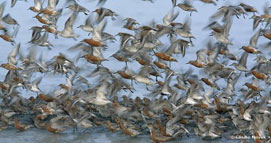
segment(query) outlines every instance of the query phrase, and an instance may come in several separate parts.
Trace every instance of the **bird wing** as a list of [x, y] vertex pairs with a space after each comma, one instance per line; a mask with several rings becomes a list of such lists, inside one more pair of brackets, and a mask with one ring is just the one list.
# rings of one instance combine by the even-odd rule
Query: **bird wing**
[[5, 1], [1, 3], [0, 6], [0, 21], [2, 21], [3, 14], [5, 9], [6, 1]]
[[73, 12], [72, 14], [65, 23], [65, 27], [64, 30], [71, 32], [69, 33], [74, 33], [73, 26], [78, 15], [78, 12]]
[[238, 64], [240, 64], [245, 67], [246, 67], [247, 62], [248, 54], [247, 52], [243, 52], [243, 53], [240, 59], [239, 60]]
[[251, 37], [249, 45], [254, 48], [258, 47], [257, 46], [257, 44], [260, 33], [261, 30], [259, 30]]

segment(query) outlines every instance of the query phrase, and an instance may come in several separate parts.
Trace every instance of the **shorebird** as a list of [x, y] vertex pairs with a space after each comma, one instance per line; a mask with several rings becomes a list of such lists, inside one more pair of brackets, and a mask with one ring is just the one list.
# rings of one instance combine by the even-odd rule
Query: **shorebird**
[[56, 25], [43, 25], [42, 28], [49, 33], [51, 33], [55, 35], [57, 34], [57, 32]]
[[195, 39], [194, 35], [191, 33], [191, 27], [190, 29], [191, 25], [191, 21], [188, 17], [185, 21], [185, 22], [182, 28], [177, 29], [176, 31], [175, 29], [175, 33], [182, 37], [187, 38], [189, 38], [190, 42], [191, 44], [192, 42], [191, 38], [192, 39]]
[[34, 26], [32, 27], [28, 30], [32, 30], [32, 34], [31, 39], [29, 42], [29, 43], [33, 43], [31, 42], [38, 40], [36, 39], [40, 39], [41, 35], [41, 32], [45, 30], [41, 27], [37, 26]]
[[34, 12], [38, 13], [42, 11], [43, 7], [42, 9], [42, 4], [41, 0], [34, 0], [34, 6], [31, 6], [29, 9]]
[[6, 24], [15, 25], [19, 26], [19, 24], [15, 19], [10, 16], [10, 14], [6, 14], [2, 19], [2, 21], [6, 23]]
[[0, 35], [0, 39], [1, 38], [6, 41], [12, 44], [13, 45], [16, 43], [14, 39], [16, 37], [19, 30], [19, 27], [18, 27], [14, 29], [12, 33], [11, 34], [10, 30], [6, 29], [3, 29], [3, 31], [4, 33]]
[[105, 67], [101, 66], [98, 67], [91, 72], [88, 76], [89, 77], [101, 76], [100, 77], [100, 78], [103, 77], [109, 78], [108, 77], [114, 78], [114, 76], [112, 74], [111, 70]]
[[178, 7], [185, 11], [189, 11], [190, 12], [190, 16], [191, 16], [193, 11], [197, 12], [196, 8], [193, 7], [191, 1], [187, 0], [183, 0], [185, 1], [182, 3], [177, 4]]
[[258, 12], [259, 11], [255, 8], [251, 6], [244, 3], [243, 3], [238, 4], [242, 7], [243, 7], [243, 9], [247, 12], [252, 12], [254, 16], [256, 12], [257, 14]]
[[139, 54], [135, 56], [135, 60], [140, 64], [143, 66], [147, 65], [151, 65], [152, 59], [152, 58], [149, 53], [148, 53], [144, 51], [140, 52], [137, 53]]
[[0, 30], [4, 29], [4, 25], [2, 23], [2, 19], [4, 12], [6, 4], [6, 1], [5, 1], [1, 3], [0, 6]]
[[63, 121], [65, 121], [67, 117], [59, 115], [60, 116], [55, 117], [49, 120], [51, 121], [47, 122], [45, 126], [46, 130], [50, 132], [55, 134], [58, 133], [63, 132], [65, 130]]
[[135, 19], [131, 18], [127, 17], [129, 18], [126, 18], [122, 21], [126, 21], [126, 23], [123, 27], [129, 30], [134, 30], [135, 29], [134, 25], [139, 25], [139, 24]]
[[108, 0], [98, 0], [97, 5], [98, 6], [103, 6], [106, 2]]
[[202, 2], [208, 4], [213, 4], [215, 7], [217, 5], [216, 2], [215, 2], [212, 0], [199, 0]]
[[8, 58], [8, 63], [15, 65], [17, 65], [17, 61], [16, 58], [18, 55], [20, 47], [20, 43], [15, 46], [17, 47], [13, 47], [15, 48], [9, 53]]
[[179, 13], [179, 12], [174, 13], [174, 9], [171, 9], [163, 18], [163, 24], [164, 26], [168, 26], [178, 17]]
[[108, 120], [106, 122], [106, 128], [113, 133], [114, 132], [121, 130], [120, 129], [119, 125], [117, 123], [113, 123]]
[[253, 30], [255, 30], [258, 26], [260, 23], [264, 21], [264, 20], [265, 19], [260, 16], [254, 15], [249, 19], [253, 19]]
[[125, 62], [126, 69], [128, 66], [128, 62], [132, 62], [131, 61], [128, 57], [130, 57], [134, 55], [128, 51], [127, 51], [124, 49], [120, 50], [119, 50], [112, 55], [111, 57], [113, 57], [119, 61], [124, 62]]
[[[14, 7], [17, 2], [17, 0], [11, 0], [11, 8]], [[26, 2], [27, 2], [27, 0], [23, 0]]]
[[[208, 58], [207, 56], [208, 64], [210, 65], [214, 64], [215, 65], [217, 63], [218, 59], [219, 51], [222, 49], [219, 47], [219, 43], [212, 43], [211, 39], [207, 44], [207, 52]], [[226, 54], [226, 55], [227, 56], [229, 53]]]
[[52, 97], [48, 95], [43, 94], [39, 94], [36, 99], [38, 99], [42, 100], [46, 102], [52, 102], [56, 101], [56, 98]]
[[60, 15], [62, 10], [58, 11], [56, 9], [56, 5], [58, 4], [59, 0], [48, 0], [48, 2], [47, 7], [41, 10], [40, 13], [41, 13], [52, 16]]
[[264, 14], [260, 15], [262, 21], [265, 22], [266, 22], [265, 28], [266, 27], [270, 25], [270, 19], [271, 17], [269, 4], [267, 1], [264, 6]]
[[202, 50], [198, 50], [197, 53], [197, 59], [193, 61], [190, 61], [186, 64], [190, 64], [194, 66], [199, 68], [203, 68], [206, 64], [206, 60], [205, 53], [206, 53], [204, 49], [200, 49]]
[[96, 93], [96, 97], [93, 98], [88, 101], [86, 102], [88, 102], [95, 105], [102, 106], [109, 104], [113, 104], [112, 103], [111, 101], [107, 99], [106, 94], [107, 94], [106, 90], [107, 91], [108, 84], [105, 80], [98, 86], [98, 90], [97, 88], [95, 95]]
[[85, 31], [91, 33], [94, 31], [93, 23], [92, 18], [90, 15], [85, 21], [85, 24], [83, 25], [78, 26], [77, 28], [80, 28]]
[[212, 22], [202, 29], [206, 29], [209, 28], [214, 31], [218, 33], [222, 33], [223, 31], [223, 26], [216, 21], [214, 21]]
[[191, 75], [193, 71], [191, 68], [189, 69], [184, 73], [182, 74], [177, 74], [176, 80], [177, 78], [177, 82], [178, 83], [174, 84], [174, 88], [175, 87], [182, 90], [187, 90], [188, 88], [188, 84], [187, 80], [190, 75], [190, 73]]
[[101, 35], [103, 40], [105, 41], [109, 41], [113, 43], [116, 41], [117, 41], [115, 37], [115, 36], [112, 35], [106, 32], [102, 32]]
[[101, 48], [99, 47], [94, 47], [91, 53], [83, 55], [82, 57], [83, 57], [89, 62], [93, 64], [96, 64], [97, 66], [101, 65], [102, 62], [107, 61], [108, 61], [108, 60], [104, 58], [102, 52], [101, 53]]
[[111, 17], [112, 21], [113, 20], [117, 19], [115, 17], [119, 15], [117, 14], [113, 11], [109, 9], [105, 8], [98, 8], [100, 9], [96, 9], [96, 10], [92, 12], [96, 12], [98, 16], [97, 15], [96, 22], [99, 23], [104, 19], [104, 18], [108, 16]]
[[72, 38], [76, 40], [79, 36], [80, 35], [75, 34], [73, 28], [75, 22], [78, 15], [78, 12], [73, 12], [72, 14], [65, 23], [65, 26], [63, 30], [62, 31], [58, 31], [57, 30], [56, 35], [59, 35], [65, 38]]
[[130, 124], [125, 123], [122, 119], [118, 118], [117, 117], [117, 121], [119, 124], [120, 128], [124, 134], [128, 135], [132, 137], [139, 135], [140, 133], [136, 127], [137, 127], [137, 126], [130, 123]]
[[120, 33], [118, 33], [115, 35], [120, 37], [120, 47], [123, 47], [123, 44], [126, 43], [127, 39], [134, 39], [135, 40], [134, 36], [128, 33], [118, 32]]
[[222, 17], [223, 15], [223, 17], [222, 21], [225, 22], [229, 20], [230, 19], [232, 19], [232, 16], [236, 16], [238, 19], [241, 14], [243, 14], [244, 16], [245, 13], [241, 7], [237, 6], [230, 5], [228, 6], [223, 6], [219, 8], [217, 12], [213, 14], [210, 18], [212, 19], [216, 19]]
[[157, 66], [158, 68], [163, 69], [171, 69], [169, 67], [165, 62], [165, 61], [158, 59], [157, 61], [153, 61], [153, 64]]
[[163, 60], [172, 62], [171, 61], [177, 62], [177, 60], [170, 55], [164, 52], [155, 52], [154, 55], [160, 59]]
[[171, 45], [170, 46], [165, 52], [165, 53], [172, 54], [180, 54], [184, 57], [186, 53], [187, 48], [190, 46], [192, 46], [192, 43], [188, 41], [181, 39], [177, 39], [179, 40], [175, 40], [171, 41]]
[[73, 62], [67, 58], [66, 57], [64, 54], [60, 53], [59, 54], [58, 56], [54, 56], [52, 60], [47, 64], [52, 67], [54, 71], [55, 74], [57, 72], [62, 73], [67, 73], [71, 71], [69, 70], [76, 71], [77, 71], [77, 69]]
[[258, 79], [253, 78], [252, 80], [254, 81], [252, 83], [246, 82], [244, 85], [248, 88], [255, 91], [263, 91], [263, 89], [259, 87]]
[[12, 71], [23, 70], [21, 68], [9, 63], [5, 63], [3, 64], [0, 65], [2, 68], [8, 69], [6, 70]]
[[146, 71], [145, 71], [144, 67], [142, 67], [139, 73], [134, 75], [134, 77], [135, 81], [146, 84], [146, 87], [148, 85], [153, 86], [154, 86], [154, 85], [151, 78], [149, 78], [149, 73]]
[[215, 30], [214, 32], [213, 30], [211, 35], [213, 35], [216, 39], [217, 41], [223, 44], [229, 45], [233, 45], [232, 43], [228, 38], [230, 29], [232, 25], [232, 19], [230, 18], [224, 23], [223, 27], [222, 32]]
[[103, 31], [106, 26], [107, 22], [103, 21], [104, 22], [98, 23], [100, 24], [96, 26], [92, 32], [92, 37], [89, 39], [85, 39], [81, 42], [84, 42], [90, 45], [91, 46], [97, 47], [101, 47], [106, 46], [104, 42], [103, 43], [102, 35], [101, 35]]
[[131, 84], [133, 87], [134, 74], [135, 73], [131, 70], [127, 68], [124, 68], [124, 71], [122, 70], [117, 71], [116, 73], [118, 73], [122, 78], [126, 79], [131, 80]]
[[91, 12], [89, 10], [80, 5], [75, 1], [74, 0], [74, 4], [68, 5], [70, 6], [66, 7], [75, 12], [79, 12], [77, 13], [82, 12], [86, 15], [88, 15], [88, 12]]
[[35, 92], [36, 92], [38, 96], [39, 91], [40, 93], [41, 91], [38, 86], [40, 83], [42, 79], [42, 77], [40, 77], [38, 78], [32, 81], [34, 82], [30, 83], [25, 83], [25, 87], [29, 89], [30, 91]]
[[251, 72], [253, 76], [257, 78], [258, 79], [264, 80], [268, 78], [268, 76], [264, 73], [262, 73], [256, 70], [252, 70]]
[[257, 44], [258, 40], [261, 30], [258, 30], [251, 38], [248, 46], [242, 46], [242, 48], [245, 52], [253, 54], [260, 54], [262, 53], [259, 49], [258, 51]]
[[239, 63], [234, 63], [232, 64], [237, 70], [247, 72], [248, 71], [246, 66], [247, 64], [248, 53], [245, 51], [244, 51], [241, 57], [238, 62]]
[[50, 51], [52, 46], [53, 48], [53, 46], [48, 40], [48, 32], [44, 32], [42, 36], [41, 33], [40, 35], [41, 31], [37, 32], [37, 33], [36, 35], [34, 32], [36, 32], [36, 31], [33, 30], [33, 33], [33, 34], [31, 35], [35, 36], [31, 38], [33, 39], [29, 42], [31, 43], [38, 46], [45, 47], [47, 47]]
[[19, 123], [17, 118], [14, 119], [14, 124], [15, 128], [19, 130], [20, 131], [24, 131], [34, 126], [30, 125], [26, 125], [22, 124]]
[[168, 70], [166, 74], [166, 75], [163, 86], [162, 87], [161, 91], [161, 95], [165, 95], [169, 96], [175, 92], [177, 91], [175, 91], [171, 88], [169, 84], [170, 84], [172, 76], [176, 75], [175, 74], [175, 71]]
[[50, 17], [48, 15], [44, 15], [40, 16], [42, 14], [38, 13], [37, 15], [32, 18], [36, 18], [40, 23], [45, 24], [52, 24], [51, 20], [50, 22]]
[[209, 78], [201, 78], [202, 81], [207, 85], [213, 88], [218, 88], [216, 89], [220, 90], [219, 86], [215, 83], [218, 79], [215, 75], [209, 75]]

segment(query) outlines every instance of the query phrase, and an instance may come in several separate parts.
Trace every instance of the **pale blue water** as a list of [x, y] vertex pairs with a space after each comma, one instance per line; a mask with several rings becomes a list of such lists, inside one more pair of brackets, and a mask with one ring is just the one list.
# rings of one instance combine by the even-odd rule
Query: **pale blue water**
[[[2, 143], [6, 142], [7, 143], [11, 142], [16, 143], [26, 142], [33, 143], [40, 143], [44, 142], [51, 143], [58, 143], [62, 142], [73, 143], [148, 143], [152, 142], [152, 141], [149, 135], [140, 135], [136, 137], [132, 137], [125, 135], [120, 132], [117, 132], [113, 133], [104, 128], [100, 127], [94, 127], [96, 128], [92, 128], [85, 131], [80, 130], [79, 132], [73, 133], [73, 131], [72, 130], [68, 130], [63, 133], [55, 134], [50, 133], [43, 130], [35, 129], [31, 129], [23, 132], [19, 132], [14, 129], [8, 129], [2, 132], [0, 132], [0, 142]], [[178, 143], [182, 142], [197, 143], [214, 143], [218, 142], [231, 143], [236, 143], [240, 141], [238, 140], [228, 140], [223, 138], [210, 141], [208, 140], [202, 140], [198, 137], [192, 135], [188, 137], [184, 136], [183, 138], [179, 138], [175, 140], [166, 142], [167, 143]]]

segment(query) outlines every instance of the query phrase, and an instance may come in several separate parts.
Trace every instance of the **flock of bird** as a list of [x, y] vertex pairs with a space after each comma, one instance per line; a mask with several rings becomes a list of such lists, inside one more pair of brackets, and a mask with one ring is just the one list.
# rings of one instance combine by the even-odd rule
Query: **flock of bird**
[[[196, 52], [197, 58], [187, 63], [191, 68], [184, 72], [173, 70], [171, 66], [172, 62], [178, 63], [178, 55], [185, 58], [187, 50], [191, 47], [195, 48], [193, 42], [196, 38], [191, 31], [191, 18], [192, 12], [199, 12], [192, 4], [192, 0], [185, 0], [179, 3], [175, 0], [171, 0], [172, 8], [164, 17], [161, 24], [153, 22], [149, 25], [142, 25], [134, 19], [129, 17], [122, 19], [125, 23], [123, 27], [131, 33], [120, 32], [115, 35], [104, 32], [108, 21], [114, 22], [120, 17], [119, 13], [103, 7], [107, 0], [98, 0], [98, 9], [91, 10], [81, 5], [75, 0], [67, 0], [64, 8], [58, 5], [59, 0], [34, 0], [34, 5], [29, 8], [33, 13], [35, 20], [39, 21], [40, 25], [31, 27], [32, 37], [29, 42], [32, 46], [28, 52], [20, 50], [21, 45], [19, 41], [14, 40], [20, 28], [19, 22], [12, 17], [12, 13], [5, 14], [6, 1], [0, 4], [0, 31], [1, 42], [9, 42], [14, 47], [7, 57], [7, 61], [1, 63], [1, 68], [7, 72], [3, 81], [0, 82], [0, 131], [13, 126], [21, 132], [33, 127], [46, 130], [53, 133], [60, 133], [71, 127], [76, 131], [80, 128], [86, 129], [96, 126], [103, 126], [113, 132], [119, 131], [132, 137], [149, 133], [153, 141], [160, 142], [178, 139], [183, 136], [197, 135], [203, 139], [213, 139], [222, 138], [231, 139], [248, 136], [257, 143], [270, 141], [271, 133], [270, 106], [271, 102], [269, 89], [271, 82], [271, 62], [260, 49], [271, 47], [271, 42], [260, 45], [257, 42], [259, 38], [266, 38], [271, 40], [271, 7], [265, 4], [264, 13], [249, 5], [245, 4], [221, 6], [210, 18], [210, 23], [203, 28], [214, 38]], [[54, 51], [56, 47], [49, 40], [49, 36], [53, 36], [57, 40], [61, 37], [70, 40], [76, 40], [81, 36], [74, 32], [74, 25], [80, 14], [88, 16], [84, 24], [76, 26], [90, 35], [75, 45], [68, 48], [67, 52], [79, 52], [75, 59], [71, 59], [61, 52], [48, 61], [42, 54], [37, 58], [37, 50], [44, 47]], [[250, 41], [238, 50], [243, 53], [240, 58], [232, 53], [230, 49], [234, 43], [229, 39], [232, 22], [242, 17], [253, 19], [253, 32]], [[40, 82], [44, 80], [46, 74], [61, 75], [66, 76], [66, 83], [60, 84], [54, 91], [42, 91], [39, 87]], [[102, 64], [112, 58], [125, 64], [124, 68], [114, 72]], [[58, 29], [58, 20], [62, 15], [63, 9], [69, 9], [71, 13], [64, 26], [63, 30]], [[108, 49], [111, 42], [119, 42], [119, 50], [106, 59], [102, 54]], [[133, 84], [144, 85], [149, 94], [142, 96], [132, 96], [136, 89]], [[182, 23], [176, 21], [180, 10], [188, 14], [188, 18]], [[28, 98], [19, 91], [20, 87], [36, 95]], [[254, 68], [247, 69], [247, 58], [256, 57], [252, 64]], [[79, 61], [87, 65], [93, 65], [93, 70], [78, 66]], [[210, 0], [199, 0], [204, 3], [216, 5], [216, 1]], [[171, 45], [167, 46], [160, 40], [164, 38], [169, 39]], [[137, 63], [142, 67], [136, 71], [130, 66]], [[235, 88], [236, 82], [243, 82], [241, 88]], [[15, 5], [17, 1], [11, 0], [11, 8]], [[194, 69], [200, 70], [199, 74], [193, 73]], [[90, 15], [91, 11], [95, 14], [95, 18]], [[128, 94], [123, 96], [119, 93], [124, 92]], [[247, 138], [237, 138], [245, 141]], [[89, 72], [83, 76], [82, 72]], [[186, 64], [179, 62], [180, 66]], [[38, 73], [40, 78], [35, 78]], [[250, 80], [240, 80], [245, 78]], [[116, 36], [121, 38], [117, 40]]]

